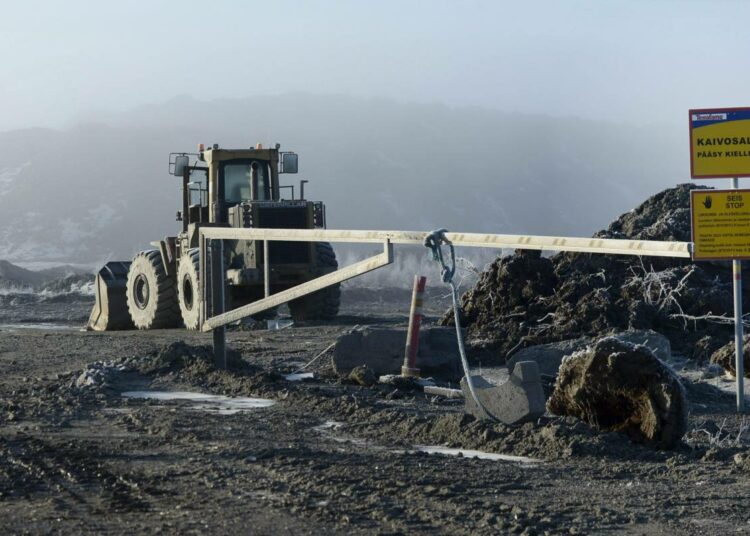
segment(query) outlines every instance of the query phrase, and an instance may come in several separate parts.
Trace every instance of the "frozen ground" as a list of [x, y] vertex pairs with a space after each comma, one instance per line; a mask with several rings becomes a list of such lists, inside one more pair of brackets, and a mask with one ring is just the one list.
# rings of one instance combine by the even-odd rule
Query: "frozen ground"
[[[0, 527], [11, 534], [245, 534], [391, 534], [414, 533], [467, 534], [750, 534], [750, 449], [745, 420], [734, 413], [734, 397], [724, 391], [720, 378], [705, 379], [689, 362], [677, 362], [692, 404], [691, 430], [677, 450], [660, 452], [636, 445], [618, 434], [600, 434], [575, 421], [546, 416], [538, 423], [515, 427], [477, 423], [462, 414], [462, 403], [384, 387], [367, 388], [343, 384], [332, 376], [326, 358], [315, 363], [315, 380], [289, 381], [284, 378], [329, 345], [340, 334], [359, 324], [404, 325], [409, 291], [356, 291], [345, 294], [343, 314], [335, 323], [294, 327], [278, 331], [252, 330], [230, 332], [228, 345], [237, 352], [230, 372], [219, 371], [197, 358], [178, 365], [159, 362], [156, 355], [168, 344], [180, 339], [192, 346], [209, 343], [210, 337], [180, 330], [91, 334], [70, 329], [18, 329], [17, 323], [42, 322], [74, 327], [84, 323], [90, 300], [4, 304], [0, 334]], [[434, 321], [446, 304], [433, 299], [428, 311]], [[276, 401], [255, 406], [239, 397]], [[184, 392], [210, 395], [197, 400]], [[458, 449], [462, 456], [435, 447]]]

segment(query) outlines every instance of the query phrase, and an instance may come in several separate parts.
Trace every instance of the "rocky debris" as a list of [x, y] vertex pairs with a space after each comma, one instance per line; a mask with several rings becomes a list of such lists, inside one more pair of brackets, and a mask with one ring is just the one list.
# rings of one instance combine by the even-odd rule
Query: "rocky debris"
[[672, 448], [680, 441], [687, 429], [688, 404], [685, 391], [676, 374], [646, 347], [638, 346], [612, 338], [606, 338], [599, 341], [593, 346], [565, 358], [561, 366], [553, 394], [547, 404], [548, 410], [557, 415], [574, 416], [602, 430], [625, 433], [636, 442], [651, 444], [659, 448]]
[[[366, 366], [377, 376], [392, 374], [400, 374], [404, 359], [407, 329], [403, 328], [363, 328], [341, 336], [337, 341], [333, 353], [333, 362], [336, 373], [345, 379], [355, 367]], [[429, 376], [449, 381], [458, 382], [463, 375], [455, 332], [454, 328], [436, 327], [421, 329], [417, 366], [422, 376]]]
[[88, 365], [75, 379], [73, 385], [80, 389], [103, 388], [109, 387], [115, 377], [128, 368], [123, 363], [109, 362], [95, 362]]
[[[710, 363], [719, 365], [732, 376], [736, 376], [736, 371], [735, 344], [733, 340], [715, 351], [710, 358]], [[744, 373], [744, 377], [750, 378], [750, 335], [744, 335], [743, 340], [743, 351]]]
[[[462, 325], [468, 329], [468, 339], [474, 355], [481, 354], [483, 362], [502, 363], [516, 348], [586, 337], [602, 336], [616, 331], [650, 329], [667, 336], [674, 350], [689, 357], [700, 357], [710, 346], [707, 336], [719, 340], [730, 335], [731, 327], [723, 323], [711, 322], [705, 315], [732, 317], [732, 275], [726, 263], [703, 262], [695, 265], [686, 259], [571, 253], [560, 253], [548, 258], [535, 251], [519, 250], [513, 255], [497, 259], [481, 276], [474, 287], [463, 295], [461, 301]], [[622, 215], [606, 229], [593, 236], [604, 238], [681, 241], [690, 241], [689, 191], [700, 186], [683, 184], [655, 195], [633, 210]], [[452, 312], [448, 312], [440, 322], [445, 326], [453, 323]], [[746, 274], [745, 299], [750, 299], [750, 274]]]
[[348, 376], [348, 380], [359, 385], [369, 387], [375, 385], [378, 381], [376, 374], [366, 365], [362, 365], [356, 367], [351, 370]]
[[[515, 364], [524, 361], [534, 361], [538, 364], [540, 373], [544, 376], [556, 377], [564, 356], [574, 353], [594, 344], [595, 339], [588, 337], [581, 338], [523, 348], [511, 357], [507, 362], [508, 367], [512, 369]], [[611, 335], [619, 340], [648, 347], [660, 360], [667, 361], [671, 356], [671, 347], [668, 339], [652, 330], [630, 330], [615, 333]]]
[[481, 376], [472, 376], [472, 384], [476, 395], [482, 407], [477, 404], [472, 395], [465, 377], [461, 381], [461, 386], [464, 396], [466, 412], [472, 415], [479, 420], [499, 421], [505, 424], [516, 424], [535, 421], [545, 413], [545, 396], [542, 386], [538, 364], [533, 361], [524, 361], [516, 363], [507, 380], [499, 385], [494, 385], [488, 382]]

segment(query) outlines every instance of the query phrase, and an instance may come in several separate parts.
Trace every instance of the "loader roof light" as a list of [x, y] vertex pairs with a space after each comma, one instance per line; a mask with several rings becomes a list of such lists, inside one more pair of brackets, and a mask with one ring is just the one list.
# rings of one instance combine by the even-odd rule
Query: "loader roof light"
[[255, 148], [258, 150], [262, 150], [263, 148], [262, 143], [257, 143]]
[[205, 145], [203, 143], [199, 143], [198, 146], [198, 150], [199, 152], [203, 152], [205, 149]]

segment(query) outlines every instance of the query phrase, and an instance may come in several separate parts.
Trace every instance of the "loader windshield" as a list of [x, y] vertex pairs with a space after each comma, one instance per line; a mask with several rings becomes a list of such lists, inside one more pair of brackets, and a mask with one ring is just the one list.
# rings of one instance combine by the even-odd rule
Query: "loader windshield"
[[223, 187], [223, 200], [228, 205], [240, 203], [246, 201], [261, 201], [270, 199], [270, 183], [267, 162], [254, 161], [233, 161], [222, 164], [220, 168], [220, 183]]

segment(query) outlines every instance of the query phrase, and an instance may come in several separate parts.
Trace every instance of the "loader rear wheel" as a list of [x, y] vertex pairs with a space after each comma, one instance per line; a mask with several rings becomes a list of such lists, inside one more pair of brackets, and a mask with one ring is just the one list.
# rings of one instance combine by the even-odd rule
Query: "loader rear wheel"
[[186, 251], [180, 259], [177, 275], [178, 293], [179, 306], [183, 323], [188, 330], [197, 330], [199, 327], [200, 305], [199, 266], [199, 248], [194, 248]]
[[[331, 320], [337, 316], [340, 304], [340, 284], [339, 283], [293, 301], [288, 304], [291, 316], [296, 321], [325, 320]], [[316, 243], [316, 255], [318, 267], [337, 269], [338, 265], [334, 251], [330, 244], [326, 242]]]
[[159, 251], [152, 250], [138, 253], [133, 260], [128, 271], [126, 290], [127, 306], [135, 327], [139, 329], [152, 329], [178, 327], [180, 319], [176, 293], [173, 280], [168, 277]]

